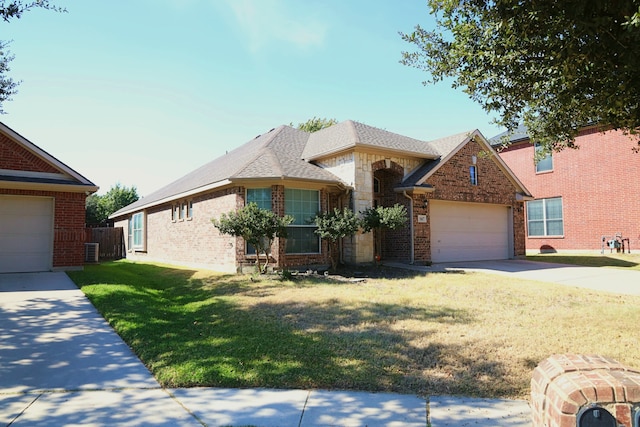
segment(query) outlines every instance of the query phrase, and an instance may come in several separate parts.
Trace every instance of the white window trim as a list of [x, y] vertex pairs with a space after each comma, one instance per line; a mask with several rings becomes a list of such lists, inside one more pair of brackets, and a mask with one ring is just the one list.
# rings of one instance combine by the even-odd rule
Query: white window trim
[[[542, 198], [526, 202], [527, 204], [531, 202], [542, 202], [543, 208], [542, 210], [543, 214], [543, 218], [542, 220], [544, 233], [541, 235], [530, 235], [530, 229], [529, 224], [531, 220], [528, 216], [528, 205], [526, 206], [527, 216], [526, 224], [527, 230], [527, 238], [535, 239], [548, 238], [564, 238], [565, 213], [564, 208], [564, 202], [562, 197], [549, 197], [547, 198]], [[562, 217], [562, 234], [548, 234], [547, 228], [548, 222], [546, 215], [546, 200], [554, 200], [557, 199], [561, 199]], [[536, 221], [541, 221], [539, 220], [533, 220]]]
[[[146, 251], [146, 216], [144, 212], [137, 212], [132, 215], [130, 219], [130, 249], [134, 251]], [[135, 243], [135, 233], [137, 229], [135, 229], [135, 217], [141, 216], [141, 228], [139, 229], [141, 233], [141, 242], [138, 244]]]
[[[538, 168], [540, 164], [540, 162], [535, 162], [535, 173], [537, 174], [541, 174], [553, 172], [554, 168], [553, 152], [552, 154], [551, 152], [547, 154], [547, 156], [550, 160], [551, 165], [549, 169], [539, 170]], [[538, 147], [540, 147], [539, 143], [535, 143], [534, 146], [534, 155], [538, 152]], [[542, 160], [546, 160], [546, 157], [545, 159]]]

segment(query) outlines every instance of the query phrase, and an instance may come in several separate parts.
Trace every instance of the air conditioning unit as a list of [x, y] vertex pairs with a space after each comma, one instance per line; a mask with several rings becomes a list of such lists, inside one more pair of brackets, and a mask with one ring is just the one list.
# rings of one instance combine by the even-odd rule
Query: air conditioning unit
[[98, 262], [99, 258], [99, 243], [85, 243], [85, 262]]

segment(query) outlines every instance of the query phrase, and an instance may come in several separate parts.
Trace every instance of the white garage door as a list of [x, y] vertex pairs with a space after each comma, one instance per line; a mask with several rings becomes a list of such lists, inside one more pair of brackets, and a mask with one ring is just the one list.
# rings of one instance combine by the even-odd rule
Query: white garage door
[[430, 201], [431, 239], [432, 262], [445, 262], [506, 259], [510, 257], [510, 223], [509, 218], [510, 210], [507, 206], [475, 203]]
[[0, 273], [49, 271], [52, 267], [53, 229], [53, 198], [36, 197], [0, 196]]

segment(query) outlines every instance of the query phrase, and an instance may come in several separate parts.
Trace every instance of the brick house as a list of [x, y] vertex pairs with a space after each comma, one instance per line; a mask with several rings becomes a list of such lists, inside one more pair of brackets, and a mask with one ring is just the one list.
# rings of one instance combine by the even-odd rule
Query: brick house
[[19, 272], [34, 272], [73, 269], [82, 269], [84, 261], [85, 221], [85, 200], [88, 195], [99, 189], [92, 182], [2, 123], [0, 123], [0, 273]]
[[[602, 251], [604, 236], [605, 244], [619, 234], [633, 247], [638, 248], [640, 244], [640, 191], [638, 185], [640, 181], [640, 154], [634, 153], [632, 149], [637, 147], [637, 141], [619, 131], [600, 132], [595, 126], [582, 128], [575, 141], [578, 149], [567, 149], [550, 155], [536, 165], [534, 161], [536, 146], [532, 144], [525, 128], [518, 129], [510, 138], [508, 147], [500, 152], [500, 156], [509, 167], [532, 193], [536, 200], [526, 201], [526, 247], [529, 252], [582, 251]], [[500, 144], [501, 134], [491, 139], [494, 145]]]
[[329, 265], [327, 244], [318, 240], [312, 220], [316, 213], [335, 208], [348, 207], [357, 212], [376, 205], [389, 206], [399, 203], [406, 206], [410, 219], [406, 228], [382, 233], [359, 234], [340, 243], [341, 260], [348, 264], [372, 263], [376, 254], [384, 260], [418, 263], [509, 258], [525, 254], [522, 203], [531, 195], [499, 157], [478, 155], [492, 148], [479, 131], [468, 132], [429, 142], [422, 141], [351, 121], [346, 121], [311, 134], [288, 126], [279, 126], [115, 213], [111, 217], [128, 235], [126, 246], [128, 259], [156, 261], [233, 272], [255, 263], [255, 256], [242, 239], [220, 234], [210, 219], [253, 202], [276, 213], [293, 215], [296, 221], [289, 227], [287, 239], [276, 240], [273, 249], [272, 260], [279, 269]]

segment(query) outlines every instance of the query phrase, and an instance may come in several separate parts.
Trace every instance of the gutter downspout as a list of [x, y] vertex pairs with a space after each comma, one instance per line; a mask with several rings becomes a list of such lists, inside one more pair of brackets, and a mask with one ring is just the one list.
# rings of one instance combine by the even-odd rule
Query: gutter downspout
[[403, 195], [410, 200], [409, 209], [410, 231], [411, 236], [410, 239], [410, 263], [412, 266], [415, 262], [414, 239], [415, 239], [414, 232], [413, 207], [413, 198], [407, 194], [406, 190], [403, 191]]

